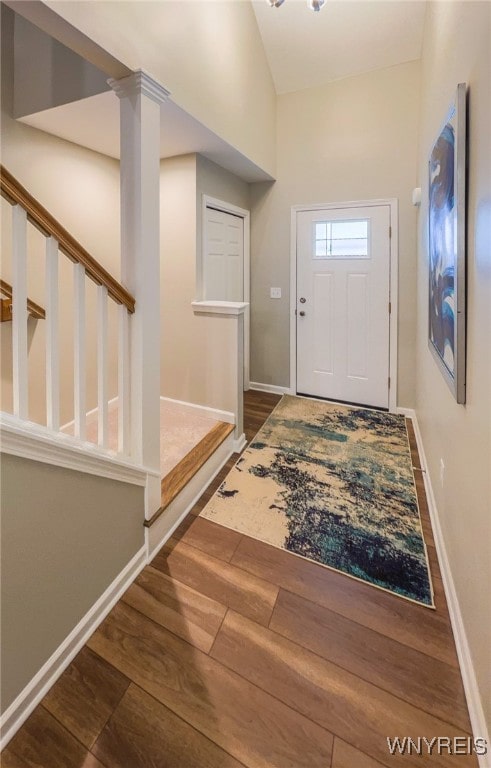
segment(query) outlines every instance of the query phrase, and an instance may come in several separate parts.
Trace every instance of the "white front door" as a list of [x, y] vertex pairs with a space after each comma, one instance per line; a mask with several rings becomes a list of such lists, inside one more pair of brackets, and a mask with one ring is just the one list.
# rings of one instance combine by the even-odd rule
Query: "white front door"
[[389, 403], [390, 208], [387, 204], [362, 207], [338, 208], [297, 212], [297, 392], [352, 403], [387, 408]]
[[207, 206], [206, 211], [206, 245], [203, 268], [204, 300], [244, 301], [244, 222], [243, 218]]

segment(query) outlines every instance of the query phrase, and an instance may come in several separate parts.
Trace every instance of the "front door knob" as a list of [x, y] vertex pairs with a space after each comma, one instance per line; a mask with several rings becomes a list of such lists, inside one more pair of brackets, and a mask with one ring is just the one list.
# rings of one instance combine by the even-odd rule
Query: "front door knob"
[[299, 313], [301, 317], [304, 317], [306, 315], [305, 311], [300, 311], [300, 313]]

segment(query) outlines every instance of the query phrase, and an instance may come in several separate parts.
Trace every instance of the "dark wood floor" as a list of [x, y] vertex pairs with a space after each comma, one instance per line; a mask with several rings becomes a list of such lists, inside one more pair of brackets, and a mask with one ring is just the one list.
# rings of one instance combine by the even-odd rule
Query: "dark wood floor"
[[[360, 768], [424, 766], [477, 766], [476, 757], [437, 755], [423, 757], [388, 754], [387, 737], [469, 736], [471, 731], [429, 520], [421, 471], [415, 471], [435, 590], [435, 612], [196, 517], [232, 465], [231, 460], [152, 564], [146, 567], [2, 754], [2, 768], [104, 768]], [[276, 396], [251, 392], [245, 398], [246, 434], [250, 440], [277, 402]], [[419, 466], [414, 436], [411, 430], [413, 461]]]

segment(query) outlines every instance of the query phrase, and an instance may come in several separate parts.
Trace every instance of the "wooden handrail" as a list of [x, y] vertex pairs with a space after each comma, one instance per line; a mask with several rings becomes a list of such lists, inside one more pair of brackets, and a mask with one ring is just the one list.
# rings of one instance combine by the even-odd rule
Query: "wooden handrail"
[[83, 265], [87, 274], [96, 284], [106, 286], [109, 294], [116, 302], [125, 306], [130, 313], [135, 312], [135, 300], [130, 293], [107, 272], [55, 219], [10, 173], [4, 166], [0, 164], [0, 192], [12, 205], [19, 204], [24, 208], [30, 221], [46, 236], [52, 236], [57, 240], [60, 250], [72, 261]]
[[[12, 299], [13, 293], [12, 286], [2, 279], [0, 279], [0, 293], [6, 297], [7, 305], [4, 300], [2, 303], [2, 321], [8, 320], [12, 320], [11, 306], [11, 302], [8, 300]], [[31, 300], [27, 298], [27, 308], [30, 315], [37, 319], [45, 319], [46, 316], [45, 311], [42, 307]], [[11, 310], [7, 310], [9, 306]]]

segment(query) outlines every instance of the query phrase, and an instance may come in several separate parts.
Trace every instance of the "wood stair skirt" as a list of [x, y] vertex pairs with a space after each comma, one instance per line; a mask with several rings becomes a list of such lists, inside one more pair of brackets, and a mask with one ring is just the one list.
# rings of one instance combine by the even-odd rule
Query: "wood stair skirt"
[[205, 436], [161, 481], [161, 506], [153, 516], [144, 523], [146, 527], [152, 526], [165, 510], [178, 495], [192, 478], [208, 460], [235, 428], [233, 424], [222, 422], [218, 422]]

